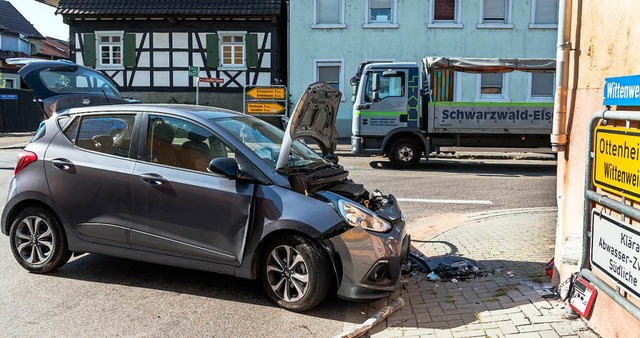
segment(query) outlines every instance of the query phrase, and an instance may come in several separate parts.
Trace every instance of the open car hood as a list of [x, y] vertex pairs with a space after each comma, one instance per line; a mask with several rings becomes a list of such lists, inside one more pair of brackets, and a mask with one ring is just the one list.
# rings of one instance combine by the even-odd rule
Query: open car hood
[[129, 103], [122, 96], [114, 83], [101, 73], [92, 69], [66, 61], [30, 61], [26, 59], [17, 59], [10, 63], [23, 66], [18, 73], [34, 94], [43, 108], [45, 114], [48, 118], [54, 113], [67, 109], [78, 107]]
[[328, 84], [323, 82], [317, 82], [312, 84], [308, 87], [300, 98], [290, 118], [281, 147], [276, 169], [280, 169], [288, 163], [288, 159], [293, 141], [301, 138], [314, 140], [320, 147], [324, 156], [335, 152], [338, 138], [338, 133], [336, 127], [336, 118], [342, 93]]

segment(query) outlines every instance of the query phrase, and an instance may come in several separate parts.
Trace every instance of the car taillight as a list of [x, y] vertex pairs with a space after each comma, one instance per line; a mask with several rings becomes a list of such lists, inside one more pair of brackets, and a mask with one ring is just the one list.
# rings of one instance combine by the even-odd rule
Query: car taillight
[[23, 169], [28, 165], [33, 162], [37, 161], [38, 158], [36, 154], [32, 152], [23, 150], [18, 154], [18, 160], [14, 171], [14, 175], [16, 175]]

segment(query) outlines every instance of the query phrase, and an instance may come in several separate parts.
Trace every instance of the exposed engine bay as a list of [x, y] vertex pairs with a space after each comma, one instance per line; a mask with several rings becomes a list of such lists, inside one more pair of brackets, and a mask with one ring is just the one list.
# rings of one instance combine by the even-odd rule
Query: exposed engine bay
[[349, 172], [345, 170], [341, 165], [334, 164], [311, 171], [290, 171], [289, 178], [292, 190], [302, 194], [311, 195], [318, 191], [329, 191], [353, 201], [361, 205], [374, 212], [380, 210], [387, 201], [387, 197], [377, 190], [370, 192], [365, 188], [363, 184], [356, 183], [348, 177]]

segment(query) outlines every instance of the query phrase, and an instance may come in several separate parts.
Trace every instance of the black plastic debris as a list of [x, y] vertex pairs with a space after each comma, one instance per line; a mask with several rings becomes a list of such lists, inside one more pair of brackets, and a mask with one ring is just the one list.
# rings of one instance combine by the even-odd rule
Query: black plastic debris
[[480, 277], [484, 276], [484, 271], [475, 260], [457, 256], [447, 255], [428, 257], [416, 250], [410, 250], [409, 255], [409, 272], [412, 276], [421, 273], [425, 273], [428, 280], [438, 280], [442, 279], [449, 280], [461, 280]]

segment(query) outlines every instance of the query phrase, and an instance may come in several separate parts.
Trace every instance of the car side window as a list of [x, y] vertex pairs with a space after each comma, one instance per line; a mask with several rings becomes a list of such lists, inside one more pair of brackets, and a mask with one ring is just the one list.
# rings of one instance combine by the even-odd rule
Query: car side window
[[[69, 127], [65, 131], [65, 136], [77, 146], [77, 147], [102, 153], [112, 155], [123, 157], [129, 157], [131, 142], [135, 120], [135, 115], [131, 114], [110, 114], [106, 115], [90, 115], [75, 119]], [[79, 126], [79, 131], [75, 131]]]
[[225, 157], [235, 158], [234, 151], [229, 148], [213, 134], [209, 131], [193, 123], [180, 119], [171, 117], [156, 115], [151, 115], [148, 129], [147, 152], [149, 161], [156, 163], [175, 167], [204, 172], [208, 172], [207, 168], [210, 162], [214, 158]]

